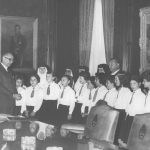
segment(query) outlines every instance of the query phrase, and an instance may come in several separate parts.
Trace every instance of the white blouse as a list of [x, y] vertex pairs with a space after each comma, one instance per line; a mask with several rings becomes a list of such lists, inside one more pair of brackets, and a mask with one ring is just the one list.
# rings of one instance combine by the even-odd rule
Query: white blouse
[[[81, 113], [84, 113], [85, 112], [85, 108], [87, 105], [88, 109], [88, 113], [89, 112], [92, 106], [90, 105], [92, 105], [93, 97], [95, 93], [96, 89], [95, 88], [91, 90], [89, 88], [88, 90], [89, 94], [88, 92], [88, 97], [87, 101], [84, 102], [81, 108]], [[90, 94], [91, 92], [91, 96]]]
[[148, 91], [148, 92], [145, 99], [144, 109], [144, 113], [150, 113], [150, 91]]
[[[83, 103], [86, 103], [88, 101], [88, 96], [89, 96], [89, 89], [87, 88], [87, 83], [86, 83], [83, 85], [81, 83], [80, 88], [78, 89], [78, 91], [76, 91], [76, 100], [79, 103], [83, 104]], [[83, 89], [81, 90], [81, 88]], [[84, 86], [82, 87], [82, 86]]]
[[[100, 86], [102, 87], [97, 87], [96, 90], [98, 90], [97, 95], [95, 101], [93, 98], [91, 105], [93, 106], [97, 105], [96, 104], [99, 100], [103, 100], [105, 96], [108, 91], [108, 89], [104, 86]], [[93, 97], [94, 99], [94, 94]], [[95, 92], [96, 92], [96, 91], [95, 90]]]
[[131, 101], [130, 99], [130, 104], [127, 106], [126, 111], [127, 115], [131, 116], [135, 116], [137, 114], [143, 114], [144, 107], [145, 103], [145, 98], [146, 98], [145, 94], [140, 90], [142, 89], [138, 89], [134, 92], [132, 92]]
[[118, 91], [117, 92], [116, 88], [113, 88], [109, 90], [108, 91], [104, 97], [104, 101], [106, 101], [109, 106], [114, 107], [114, 105], [117, 99]]
[[125, 87], [121, 87], [118, 92], [117, 99], [114, 105], [115, 108], [118, 109], [126, 109], [130, 102], [132, 95], [132, 93], [130, 89]]
[[79, 91], [82, 85], [80, 82], [79, 77], [78, 78], [74, 85], [74, 89], [77, 94], [77, 91]]
[[16, 106], [21, 106], [21, 113], [22, 113], [26, 110], [25, 99], [25, 89], [22, 87], [18, 87], [20, 88], [17, 88], [18, 93], [21, 94], [21, 98], [22, 96], [21, 100], [16, 100]]
[[[46, 86], [44, 88], [44, 100], [58, 100], [60, 93], [60, 89], [59, 85], [54, 82], [52, 82], [49, 86], [47, 82]], [[48, 85], [50, 89], [50, 93], [48, 96], [47, 91]]]
[[73, 114], [72, 113], [74, 109], [76, 99], [75, 98], [75, 93], [73, 89], [69, 86], [68, 86], [63, 89], [62, 87], [61, 89], [58, 100], [57, 109], [60, 104], [67, 106], [69, 106], [69, 114]]
[[34, 106], [34, 110], [32, 111], [37, 112], [39, 110], [42, 104], [44, 95], [43, 90], [38, 84], [34, 89], [34, 95], [35, 96], [31, 97], [32, 90], [33, 92], [33, 87], [31, 86], [26, 88], [25, 95], [25, 100], [26, 106]]

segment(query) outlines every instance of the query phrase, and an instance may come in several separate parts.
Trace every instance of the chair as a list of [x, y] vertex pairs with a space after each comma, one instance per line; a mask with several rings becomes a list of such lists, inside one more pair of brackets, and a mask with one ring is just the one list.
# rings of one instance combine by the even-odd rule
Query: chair
[[130, 132], [128, 139], [127, 145], [127, 149], [130, 150], [149, 150], [150, 148], [150, 113], [146, 113], [148, 114], [136, 115], [134, 118]]
[[107, 105], [103, 104], [101, 104], [101, 105], [93, 107], [87, 119], [87, 121], [85, 129], [85, 135], [89, 137], [90, 138], [92, 143], [94, 143], [94, 146], [95, 144], [97, 148], [102, 149], [108, 149], [106, 150], [113, 149], [117, 149], [117, 146], [113, 144], [115, 135], [115, 133], [118, 121], [119, 113], [118, 111], [112, 108]]

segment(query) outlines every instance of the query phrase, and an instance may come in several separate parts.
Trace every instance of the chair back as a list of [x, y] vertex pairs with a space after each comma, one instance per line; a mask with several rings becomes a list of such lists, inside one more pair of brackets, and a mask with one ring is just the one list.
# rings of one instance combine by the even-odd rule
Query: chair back
[[103, 141], [107, 142], [112, 143], [114, 142], [114, 138], [117, 125], [118, 121], [119, 113], [118, 111], [112, 108], [107, 105], [99, 105], [101, 106], [96, 106], [92, 108], [87, 119], [86, 125], [85, 128], [85, 135], [89, 137], [91, 139], [97, 141]]
[[128, 139], [127, 146], [129, 150], [149, 150], [150, 148], [150, 113], [147, 114], [139, 115], [137, 115], [135, 116], [133, 121], [132, 125]]

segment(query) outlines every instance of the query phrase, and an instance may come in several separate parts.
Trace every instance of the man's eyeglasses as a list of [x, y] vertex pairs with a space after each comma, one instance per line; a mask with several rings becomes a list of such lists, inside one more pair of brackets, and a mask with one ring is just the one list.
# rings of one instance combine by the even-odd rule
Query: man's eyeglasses
[[7, 59], [12, 62], [15, 60], [13, 58], [5, 57]]

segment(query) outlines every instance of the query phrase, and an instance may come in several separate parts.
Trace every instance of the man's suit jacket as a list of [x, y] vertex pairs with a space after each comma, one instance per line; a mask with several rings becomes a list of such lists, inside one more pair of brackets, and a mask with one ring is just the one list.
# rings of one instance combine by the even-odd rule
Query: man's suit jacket
[[15, 105], [15, 99], [13, 98], [13, 94], [17, 93], [16, 87], [15, 85], [15, 81], [13, 79], [11, 74], [5, 70], [5, 69], [0, 62], [0, 113], [12, 114], [13, 113], [13, 109]]

